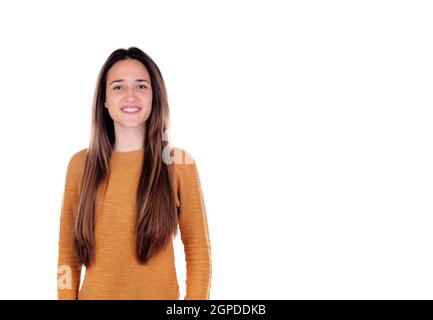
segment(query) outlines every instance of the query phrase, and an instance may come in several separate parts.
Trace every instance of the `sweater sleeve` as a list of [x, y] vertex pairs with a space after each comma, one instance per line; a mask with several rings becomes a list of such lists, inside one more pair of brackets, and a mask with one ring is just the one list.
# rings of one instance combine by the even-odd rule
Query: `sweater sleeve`
[[82, 265], [77, 258], [74, 251], [73, 240], [73, 235], [75, 220], [75, 211], [77, 207], [78, 197], [78, 189], [80, 168], [77, 162], [77, 154], [70, 159], [67, 169], [60, 218], [60, 226], [58, 248], [57, 292], [57, 296], [58, 300], [77, 300], [78, 294]]
[[205, 300], [209, 299], [212, 270], [211, 250], [209, 234], [204, 200], [197, 168], [194, 159], [184, 150], [185, 162], [181, 164], [182, 170], [182, 174], [179, 183], [179, 198], [180, 202], [179, 215], [179, 228], [181, 233], [181, 237], [184, 247], [186, 263], [186, 293], [185, 300]]

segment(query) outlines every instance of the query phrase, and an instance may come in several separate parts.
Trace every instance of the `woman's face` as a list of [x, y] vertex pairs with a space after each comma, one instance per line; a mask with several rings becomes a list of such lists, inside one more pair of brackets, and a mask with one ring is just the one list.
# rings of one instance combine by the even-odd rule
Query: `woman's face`
[[140, 61], [133, 59], [117, 61], [110, 69], [107, 75], [105, 108], [108, 108], [109, 113], [114, 122], [115, 127], [120, 126], [129, 128], [143, 126], [145, 122], [150, 116], [152, 105], [152, 92], [150, 80], [150, 76], [146, 68]]

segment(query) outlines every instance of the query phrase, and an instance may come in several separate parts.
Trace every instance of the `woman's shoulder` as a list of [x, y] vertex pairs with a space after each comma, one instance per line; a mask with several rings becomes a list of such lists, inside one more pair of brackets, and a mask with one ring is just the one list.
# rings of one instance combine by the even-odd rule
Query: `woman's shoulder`
[[84, 167], [87, 155], [87, 152], [88, 148], [85, 148], [78, 151], [75, 151], [72, 155], [69, 160], [69, 164], [68, 165], [69, 169], [81, 171]]
[[87, 152], [87, 149], [82, 149], [80, 150], [75, 152], [70, 156], [69, 161], [67, 165], [66, 180], [67, 185], [72, 186], [75, 188], [81, 179], [85, 164]]
[[178, 147], [174, 147], [170, 149], [170, 155], [163, 155], [163, 161], [171, 166], [176, 180], [182, 180], [191, 175], [194, 175], [196, 172], [196, 163], [194, 158], [189, 151]]
[[82, 149], [73, 153], [70, 159], [70, 161], [75, 162], [81, 162], [85, 161], [85, 160], [87, 156], [88, 148], [83, 148], [85, 149]]

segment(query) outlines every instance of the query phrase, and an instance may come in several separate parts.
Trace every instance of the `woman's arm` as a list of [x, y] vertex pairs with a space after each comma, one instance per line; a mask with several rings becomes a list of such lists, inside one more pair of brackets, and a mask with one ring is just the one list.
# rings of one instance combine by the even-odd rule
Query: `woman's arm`
[[198, 172], [195, 161], [188, 153], [184, 151], [186, 163], [180, 164], [181, 170], [181, 175], [179, 183], [179, 196], [180, 200], [179, 225], [182, 241], [184, 246], [187, 272], [186, 285], [186, 293], [185, 300], [205, 300], [209, 299], [212, 270], [211, 255], [211, 248], [205, 206]]
[[57, 285], [57, 296], [59, 300], [77, 300], [78, 294], [82, 266], [75, 255], [73, 243], [73, 233], [75, 221], [75, 212], [78, 199], [78, 188], [80, 168], [77, 153], [73, 156], [69, 162], [66, 175], [64, 191], [61, 210], [59, 240]]

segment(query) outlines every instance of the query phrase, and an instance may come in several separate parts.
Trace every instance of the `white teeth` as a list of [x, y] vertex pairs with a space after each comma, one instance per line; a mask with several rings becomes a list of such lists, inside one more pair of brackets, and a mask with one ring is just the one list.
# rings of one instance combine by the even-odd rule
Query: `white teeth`
[[122, 111], [127, 112], [135, 112], [139, 111], [139, 108], [122, 108]]

